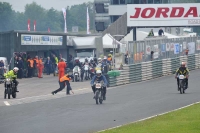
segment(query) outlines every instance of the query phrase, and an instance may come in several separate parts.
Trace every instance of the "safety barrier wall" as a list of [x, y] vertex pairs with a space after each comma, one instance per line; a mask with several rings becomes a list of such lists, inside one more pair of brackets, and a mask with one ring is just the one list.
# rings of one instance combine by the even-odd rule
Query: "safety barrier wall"
[[121, 85], [138, 82], [144, 81], [156, 78], [167, 75], [174, 74], [178, 67], [179, 69], [181, 62], [186, 62], [187, 64], [188, 69], [191, 70], [199, 69], [200, 67], [200, 54], [192, 54], [194, 55], [175, 57], [177, 58], [172, 58], [160, 60], [145, 62], [124, 66], [123, 65], [123, 70], [121, 70], [121, 72], [120, 76], [116, 77], [109, 77], [109, 87]]

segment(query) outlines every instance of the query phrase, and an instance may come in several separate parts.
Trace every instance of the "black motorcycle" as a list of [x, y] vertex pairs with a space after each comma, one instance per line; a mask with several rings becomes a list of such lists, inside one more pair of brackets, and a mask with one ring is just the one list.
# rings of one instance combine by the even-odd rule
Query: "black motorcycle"
[[186, 87], [186, 83], [185, 76], [183, 75], [179, 75], [178, 79], [179, 77], [179, 88], [180, 94], [181, 94], [185, 93]]
[[6, 78], [4, 82], [5, 89], [4, 94], [4, 98], [5, 100], [8, 94], [8, 99], [10, 99], [10, 95], [12, 95], [13, 98], [16, 98], [16, 89], [15, 84], [10, 78]]
[[100, 103], [101, 105], [103, 102], [103, 83], [101, 82], [96, 82], [95, 84], [95, 88], [96, 92], [95, 90], [95, 95], [94, 99], [96, 100], [96, 104]]

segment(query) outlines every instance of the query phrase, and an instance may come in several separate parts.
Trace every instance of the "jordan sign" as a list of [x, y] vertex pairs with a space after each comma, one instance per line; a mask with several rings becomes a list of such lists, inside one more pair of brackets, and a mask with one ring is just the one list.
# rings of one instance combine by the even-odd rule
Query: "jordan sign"
[[200, 25], [200, 3], [189, 3], [187, 4], [133, 4], [127, 5], [127, 26], [143, 27], [156, 26], [160, 27], [161, 26], [196, 26]]

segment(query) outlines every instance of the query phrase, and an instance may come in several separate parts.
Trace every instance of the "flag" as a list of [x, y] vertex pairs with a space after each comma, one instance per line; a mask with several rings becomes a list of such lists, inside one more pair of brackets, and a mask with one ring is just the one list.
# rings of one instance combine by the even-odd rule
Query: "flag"
[[50, 32], [50, 28], [48, 28], [48, 32]]
[[64, 20], [65, 23], [64, 28], [64, 33], [67, 33], [67, 29], [66, 20], [66, 9], [64, 8], [62, 8]]
[[90, 22], [88, 10], [88, 6], [87, 8], [87, 34], [90, 34]]
[[34, 20], [34, 31], [36, 31], [36, 20]]
[[28, 19], [28, 31], [30, 31], [30, 19]]

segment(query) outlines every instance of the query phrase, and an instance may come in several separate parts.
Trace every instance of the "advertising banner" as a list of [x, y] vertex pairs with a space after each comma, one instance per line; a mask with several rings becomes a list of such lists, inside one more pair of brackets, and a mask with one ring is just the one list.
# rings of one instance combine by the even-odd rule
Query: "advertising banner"
[[200, 50], [200, 40], [197, 40], [196, 43], [196, 50]]
[[157, 59], [159, 56], [159, 48], [157, 43], [155, 46], [154, 44], [154, 59]]
[[195, 43], [194, 42], [190, 42], [188, 43], [188, 47], [189, 51], [188, 54], [194, 54], [195, 52]]
[[28, 35], [22, 34], [21, 37], [21, 45], [62, 45], [63, 39], [63, 37], [61, 36], [57, 36], [41, 35]]
[[174, 43], [171, 43], [170, 46], [170, 51], [174, 51]]
[[127, 7], [127, 26], [142, 27], [157, 26], [155, 27], [165, 26], [169, 26], [167, 27], [174, 26], [196, 26], [200, 24], [200, 16], [199, 18], [200, 10], [200, 3], [180, 3], [176, 4], [174, 3], [172, 4], [128, 4]]
[[179, 54], [180, 52], [180, 45], [177, 43], [175, 43], [174, 46], [174, 54]]
[[166, 51], [170, 51], [170, 47], [171, 47], [170, 43], [166, 43]]
[[166, 52], [166, 44], [161, 44], [161, 50], [162, 52]]
[[150, 45], [146, 45], [146, 54], [149, 55], [150, 55], [151, 51], [151, 49]]

